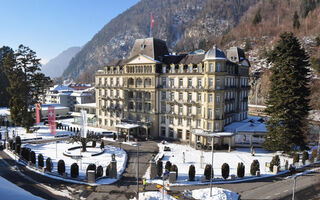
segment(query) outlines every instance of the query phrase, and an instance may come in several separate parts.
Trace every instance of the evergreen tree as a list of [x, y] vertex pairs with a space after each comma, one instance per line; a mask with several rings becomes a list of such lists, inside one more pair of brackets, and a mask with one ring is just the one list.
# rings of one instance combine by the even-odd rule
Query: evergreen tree
[[297, 12], [298, 11], [295, 11], [293, 19], [293, 28], [298, 29], [300, 28], [299, 16]]
[[8, 91], [11, 96], [9, 103], [10, 109], [11, 117], [14, 123], [21, 126], [26, 128], [29, 132], [29, 128], [33, 125], [34, 121], [33, 112], [30, 108], [37, 102], [39, 102], [40, 95], [44, 93], [44, 89], [51, 83], [50, 78], [46, 76], [40, 72], [40, 66], [41, 68], [40, 59], [36, 58], [36, 53], [29, 48], [22, 45], [21, 44], [16, 52], [10, 52], [4, 60], [3, 65], [3, 69], [10, 83], [10, 88], [9, 86]]
[[252, 25], [256, 25], [259, 24], [262, 20], [261, 13], [261, 9], [259, 9], [255, 15], [252, 23], [254, 24]]
[[271, 86], [267, 103], [266, 113], [270, 116], [270, 120], [267, 121], [268, 126], [267, 127], [268, 132], [265, 138], [264, 148], [271, 150], [282, 150], [287, 152], [295, 149], [295, 146], [299, 146], [303, 149], [305, 145], [304, 137], [305, 121], [308, 115], [309, 107], [309, 101], [308, 97], [310, 93], [308, 86], [310, 72], [308, 67], [309, 65], [309, 58], [305, 51], [301, 46], [297, 38], [291, 33], [283, 33], [280, 40], [276, 46], [271, 52], [268, 59], [274, 65], [271, 67], [272, 75], [270, 79], [271, 82]]
[[7, 77], [3, 71], [3, 65], [4, 59], [10, 54], [8, 53], [13, 53], [13, 51], [10, 47], [4, 46], [1, 48], [0, 49], [0, 98], [0, 107], [9, 107], [10, 94], [7, 91], [7, 89], [10, 85], [9, 81]]

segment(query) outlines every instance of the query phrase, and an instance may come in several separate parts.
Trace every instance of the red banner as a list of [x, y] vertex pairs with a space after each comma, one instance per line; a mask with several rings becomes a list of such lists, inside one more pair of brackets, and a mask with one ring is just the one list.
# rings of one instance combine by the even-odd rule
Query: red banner
[[41, 104], [40, 103], [36, 103], [36, 123], [39, 124], [40, 122], [40, 116]]
[[155, 23], [154, 16], [153, 18], [153, 13], [151, 13], [151, 27], [152, 29]]
[[53, 106], [49, 106], [48, 109], [48, 120], [50, 131], [54, 136], [56, 133], [55, 117], [55, 111]]

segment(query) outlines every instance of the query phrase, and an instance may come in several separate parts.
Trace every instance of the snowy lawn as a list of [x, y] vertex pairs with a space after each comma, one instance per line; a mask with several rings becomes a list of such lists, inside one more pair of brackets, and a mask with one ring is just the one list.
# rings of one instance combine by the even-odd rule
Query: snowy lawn
[[[80, 152], [81, 148], [76, 149], [68, 151], [69, 148], [82, 145], [79, 143], [74, 143], [62, 142], [57, 144], [57, 152], [58, 158], [56, 158], [56, 143], [36, 144], [27, 144], [23, 146], [30, 148], [36, 153], [36, 157], [41, 153], [44, 157], [44, 161], [49, 157], [51, 158], [54, 165], [53, 172], [57, 173], [57, 163], [60, 159], [64, 160], [66, 168], [66, 173], [68, 173], [68, 178], [70, 175], [70, 168], [73, 163], [77, 163], [79, 167], [79, 179], [85, 179], [87, 166], [90, 164], [95, 164], [97, 168], [100, 164], [103, 168], [103, 174], [105, 175], [106, 168], [112, 160], [111, 155], [115, 153], [115, 158], [117, 162], [117, 167], [118, 177], [119, 179], [124, 170], [126, 165], [127, 159], [127, 155], [125, 151], [119, 148], [111, 146], [105, 146], [104, 153], [96, 156], [91, 155], [100, 152], [100, 143], [97, 143], [97, 148], [90, 148], [91, 143], [87, 143], [87, 152]], [[104, 178], [106, 179], [101, 179], [96, 182], [99, 184], [108, 184], [113, 182], [117, 179]], [[76, 160], [70, 157], [63, 155], [63, 152], [67, 152], [72, 155], [81, 155], [84, 157], [80, 160]]]
[[231, 191], [225, 189], [214, 187], [212, 189], [212, 195], [210, 198], [210, 188], [192, 190], [192, 196], [194, 199], [205, 200], [237, 200], [239, 199], [239, 195]]
[[[178, 169], [178, 178], [177, 183], [169, 185], [200, 184], [201, 182], [201, 177], [204, 172], [204, 168], [206, 164], [211, 164], [211, 152], [203, 152], [203, 165], [201, 168], [200, 163], [201, 151], [193, 148], [187, 145], [183, 145], [170, 143], [165, 144], [159, 143], [159, 152], [156, 158], [157, 159], [163, 155], [163, 169], [166, 162], [169, 161], [173, 164], [177, 165]], [[245, 176], [250, 176], [250, 167], [253, 160], [257, 159], [260, 164], [260, 168], [261, 176], [267, 176], [272, 173], [265, 165], [266, 162], [271, 162], [272, 158], [277, 153], [271, 153], [264, 150], [260, 148], [255, 148], [256, 156], [251, 156], [249, 148], [237, 148], [239, 149], [229, 152], [215, 151], [213, 160], [214, 174], [215, 181], [222, 181], [221, 171], [221, 167], [223, 163], [228, 163], [230, 170], [229, 176], [228, 180], [231, 180], [230, 177], [232, 174], [236, 175], [237, 166], [239, 162], [243, 162], [245, 166]], [[188, 175], [189, 167], [191, 164], [195, 166], [196, 174], [195, 181], [188, 181]], [[280, 155], [281, 166], [284, 166], [285, 160], [288, 160], [290, 166], [292, 162], [292, 158], [285, 157]], [[158, 179], [148, 180], [150, 182], [160, 184], [162, 185], [162, 180]], [[150, 175], [150, 169], [148, 169], [145, 175], [146, 178], [149, 179]], [[164, 146], [170, 147], [171, 151], [164, 151]], [[185, 154], [185, 162], [183, 162], [183, 151]]]
[[[139, 195], [139, 200], [157, 200], [162, 199], [162, 193], [158, 192], [140, 192]], [[165, 194], [164, 196], [164, 200], [175, 200], [177, 199], [169, 195]], [[134, 199], [130, 199], [132, 200], [136, 200], [136, 198], [132, 198]]]
[[1, 199], [15, 199], [34, 200], [41, 200], [42, 198], [36, 196], [26, 191], [14, 184], [0, 176], [0, 187]]

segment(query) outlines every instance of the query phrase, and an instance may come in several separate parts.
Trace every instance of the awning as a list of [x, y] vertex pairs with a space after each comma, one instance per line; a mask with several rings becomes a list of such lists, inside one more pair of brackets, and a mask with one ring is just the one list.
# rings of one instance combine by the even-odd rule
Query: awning
[[198, 136], [213, 137], [231, 137], [235, 135], [237, 133], [227, 132], [212, 132], [207, 130], [197, 129], [192, 129], [191, 133]]
[[136, 128], [141, 126], [137, 124], [120, 123], [115, 126], [116, 128], [127, 129], [131, 129]]

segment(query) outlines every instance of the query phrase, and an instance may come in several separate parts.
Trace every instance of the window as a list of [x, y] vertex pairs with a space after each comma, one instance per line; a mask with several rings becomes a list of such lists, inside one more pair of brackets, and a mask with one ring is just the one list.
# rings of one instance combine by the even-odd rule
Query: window
[[182, 137], [182, 131], [183, 130], [179, 129], [177, 131], [177, 136], [180, 140]]
[[191, 119], [187, 119], [187, 125], [190, 126], [191, 124]]
[[187, 109], [187, 114], [193, 114], [191, 113], [192, 111], [192, 110], [191, 106], [188, 106]]
[[[145, 103], [145, 111], [151, 111], [151, 103]], [[142, 106], [142, 103], [141, 104]]]
[[128, 94], [128, 98], [131, 99], [133, 98], [133, 91], [129, 91]]
[[222, 64], [218, 63], [216, 65], [216, 72], [220, 72], [221, 70], [221, 65]]
[[166, 100], [166, 93], [167, 92], [163, 91], [161, 93], [161, 100]]
[[140, 114], [139, 116], [137, 113], [136, 118], [136, 120], [139, 121], [141, 120]]
[[197, 128], [201, 128], [201, 120], [199, 119], [197, 119]]
[[190, 136], [190, 131], [188, 129], [186, 132], [186, 139], [189, 140]]
[[110, 126], [113, 126], [113, 120], [110, 120]]
[[188, 93], [188, 100], [189, 102], [192, 101], [192, 93]]
[[209, 87], [213, 87], [213, 78], [209, 78]]
[[217, 95], [216, 98], [216, 103], [220, 103], [220, 95]]
[[171, 73], [174, 73], [175, 71], [175, 67], [173, 66], [171, 66]]
[[174, 136], [174, 130], [171, 128], [169, 128], [169, 137], [173, 138]]
[[137, 81], [137, 86], [141, 86], [142, 84], [142, 80], [143, 79], [139, 78], [135, 81]]
[[192, 79], [190, 77], [188, 80], [188, 87], [191, 88], [192, 86]]
[[181, 77], [179, 80], [179, 87], [182, 88], [183, 86], [183, 79]]
[[178, 118], [178, 125], [182, 125], [182, 118]]
[[151, 80], [152, 79], [149, 78], [145, 79], [145, 86], [151, 86]]
[[129, 110], [133, 110], [134, 106], [133, 102], [129, 102]]
[[189, 73], [192, 73], [193, 69], [193, 67], [191, 66], [189, 66]]
[[209, 72], [213, 72], [213, 63], [210, 63], [209, 66]]
[[164, 65], [162, 68], [162, 73], [166, 73], [166, 67]]
[[220, 89], [220, 79], [216, 79], [216, 89]]
[[181, 115], [183, 113], [183, 109], [182, 105], [179, 105], [179, 114]]
[[217, 121], [215, 124], [215, 131], [219, 131], [219, 123]]
[[179, 100], [182, 100], [183, 98], [183, 93], [181, 92], [179, 92]]
[[161, 112], [164, 113], [166, 112], [166, 105], [167, 104], [163, 103], [161, 105]]
[[198, 78], [198, 88], [201, 88], [202, 84], [202, 79], [200, 78]]
[[170, 110], [173, 114], [174, 112], [174, 105], [171, 105], [170, 108]]
[[172, 77], [170, 80], [170, 87], [173, 88], [174, 88], [174, 79]]
[[202, 73], [202, 66], [198, 66], [198, 69], [199, 73]]
[[105, 86], [109, 85], [108, 84], [107, 82], [107, 78], [105, 78]]
[[116, 86], [119, 86], [120, 84], [119, 78], [117, 78], [116, 81]]
[[166, 86], [166, 78], [162, 78], [162, 87], [165, 88]]
[[166, 128], [165, 127], [161, 127], [161, 136], [164, 137], [165, 137], [166, 133]]
[[174, 123], [173, 122], [173, 118], [171, 116], [169, 119], [169, 124], [173, 125]]
[[215, 110], [215, 118], [218, 119], [220, 118], [220, 110], [216, 109], [218, 110]]
[[174, 92], [171, 92], [170, 95], [170, 100], [173, 101], [174, 99]]
[[113, 86], [113, 78], [110, 78], [110, 85]]
[[197, 101], [201, 101], [201, 93], [197, 93]]
[[201, 107], [197, 107], [197, 113], [198, 115], [201, 114]]
[[208, 110], [208, 119], [212, 119], [212, 109], [210, 107]]
[[136, 109], [137, 111], [141, 111], [142, 109], [142, 103], [141, 102], [137, 102], [136, 105]]
[[145, 95], [145, 100], [151, 100], [151, 93], [150, 92], [146, 92]]
[[208, 102], [211, 103], [212, 101], [212, 94], [209, 94], [208, 97]]
[[208, 122], [207, 127], [208, 130], [211, 130], [212, 128], [212, 123], [210, 122]]
[[136, 99], [142, 99], [142, 92], [138, 91], [137, 93], [136, 91]]
[[128, 81], [129, 86], [130, 85], [134, 85], [134, 81], [133, 78], [129, 78]]

